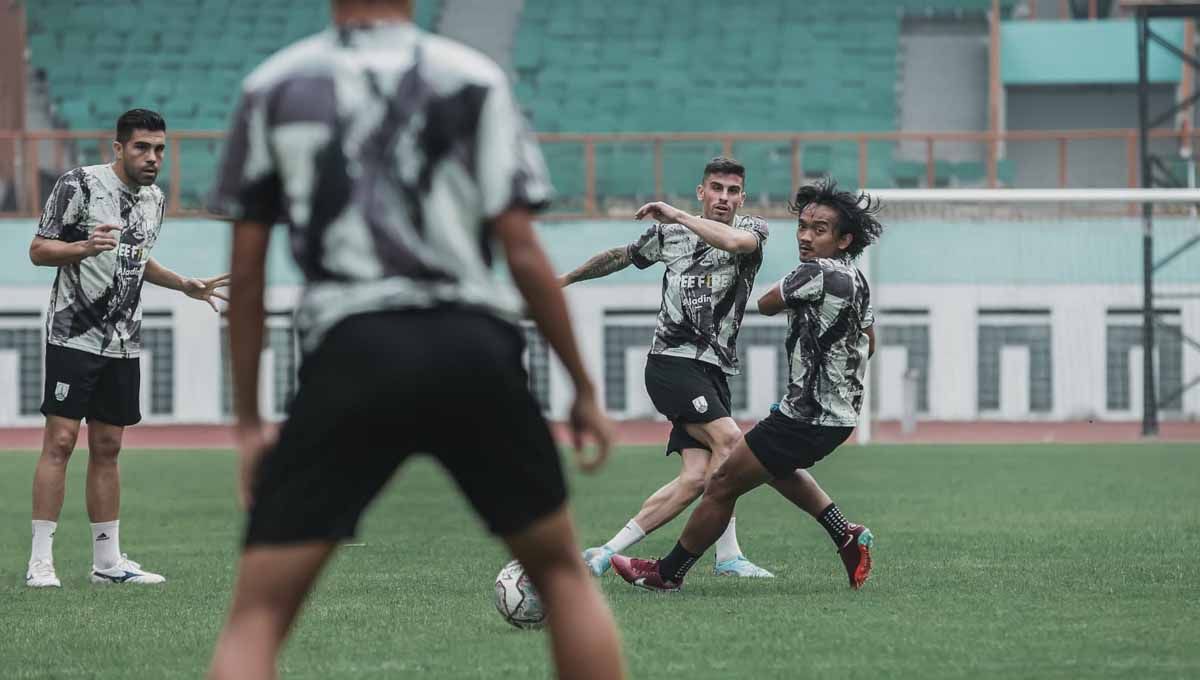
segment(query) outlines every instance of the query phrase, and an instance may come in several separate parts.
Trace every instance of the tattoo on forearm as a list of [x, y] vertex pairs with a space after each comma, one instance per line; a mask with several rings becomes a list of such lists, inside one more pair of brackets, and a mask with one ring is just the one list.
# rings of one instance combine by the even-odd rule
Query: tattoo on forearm
[[628, 246], [621, 246], [603, 252], [591, 258], [582, 265], [567, 275], [568, 281], [577, 282], [602, 277], [621, 270], [629, 266], [632, 262]]

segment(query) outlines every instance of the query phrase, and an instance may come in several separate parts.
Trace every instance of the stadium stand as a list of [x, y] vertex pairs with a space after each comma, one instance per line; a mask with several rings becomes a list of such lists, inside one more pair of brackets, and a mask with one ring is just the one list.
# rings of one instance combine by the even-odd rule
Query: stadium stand
[[[875, 0], [849, 4], [835, 0], [758, 0], [732, 12], [714, 0], [617, 1], [598, 3], [587, 0], [525, 0], [510, 57], [517, 94], [538, 132], [724, 132], [885, 131], [897, 129], [896, 83], [899, 33], [904, 13], [979, 12], [991, 5], [987, 0]], [[187, 3], [147, 3], [136, 0], [45, 0], [28, 4], [28, 36], [32, 63], [46, 80], [55, 117], [65, 129], [106, 130], [121, 112], [136, 105], [159, 109], [173, 130], [219, 130], [225, 127], [238, 81], [262, 58], [287, 43], [318, 30], [328, 22], [327, 2], [200, 0]], [[597, 146], [597, 193], [604, 198], [639, 200], [654, 193], [653, 145], [632, 142]], [[758, 197], [779, 200], [792, 192], [791, 149], [787, 142], [740, 142], [732, 151], [750, 167], [749, 188]], [[719, 143], [678, 142], [663, 145], [663, 185], [668, 196], [685, 197], [693, 192], [698, 167], [722, 150]], [[805, 177], [831, 174], [852, 185], [858, 181], [858, 147], [853, 141], [805, 145], [800, 166]], [[219, 148], [217, 141], [185, 140], [181, 178], [183, 207], [197, 207], [211, 182]], [[924, 166], [892, 159], [893, 144], [872, 142], [868, 151], [870, 186], [916, 186], [925, 176]], [[546, 144], [546, 156], [560, 193], [568, 198], [584, 194], [584, 158], [578, 143]], [[983, 176], [983, 165], [938, 163], [937, 186]], [[433, 30], [447, 0], [416, 0], [418, 24]], [[150, 43], [129, 41], [111, 26], [136, 24], [154, 26]], [[101, 150], [93, 145], [80, 145], [79, 162], [96, 162]], [[629, 27], [599, 36], [594, 28], [598, 22]], [[136, 77], [112, 78], [123, 71]]]
[[[240, 79], [266, 56], [289, 43], [322, 29], [330, 22], [328, 2], [293, 2], [289, 0], [196, 0], [192, 2], [143, 2], [139, 0], [42, 0], [26, 3], [28, 40], [31, 62], [48, 84], [54, 116], [64, 128], [76, 130], [108, 130], [123, 111], [136, 106], [160, 110], [172, 130], [221, 130], [226, 127]], [[183, 152], [187, 160], [181, 168], [182, 202], [189, 207], [197, 207], [211, 184], [220, 145], [215, 142], [189, 139]], [[442, 0], [416, 0], [417, 23], [431, 30], [435, 26]], [[98, 162], [100, 150], [91, 144], [78, 148], [80, 163]], [[145, 27], [134, 41], [127, 32], [112, 27]]]
[[[512, 57], [518, 95], [538, 132], [645, 132], [884, 131], [897, 129], [896, 95], [898, 39], [903, 13], [980, 12], [991, 6], [987, 0], [872, 0], [850, 4], [833, 0], [763, 0], [723, 12], [721, 3], [704, 0], [593, 3], [588, 0], [526, 0]], [[598, 195], [639, 199], [653, 190], [653, 149], [648, 143], [597, 146]], [[791, 151], [788, 143], [737, 143], [733, 152], [751, 168], [750, 189], [777, 199], [791, 192]], [[664, 145], [664, 189], [670, 196], [690, 196], [704, 161], [721, 150], [719, 145], [678, 142]], [[858, 150], [855, 143], [810, 144], [801, 152], [804, 176], [831, 174], [854, 183], [858, 178]], [[578, 143], [547, 146], [548, 162], [561, 192], [573, 196], [582, 190], [584, 170]], [[896, 185], [913, 170], [899, 167], [892, 178], [891, 144], [873, 144], [869, 150], [869, 185]], [[978, 175], [981, 168], [948, 168], [945, 179]], [[629, 27], [598, 38], [594, 27], [598, 22]], [[651, 72], [638, 65], [654, 62]], [[923, 165], [913, 179], [925, 175]]]

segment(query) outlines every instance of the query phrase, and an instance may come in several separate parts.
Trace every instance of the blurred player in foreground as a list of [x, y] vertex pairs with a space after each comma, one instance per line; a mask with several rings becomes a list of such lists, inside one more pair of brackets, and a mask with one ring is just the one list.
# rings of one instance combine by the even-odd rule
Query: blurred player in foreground
[[[553, 658], [561, 678], [619, 678], [625, 674], [612, 615], [580, 558], [557, 449], [527, 384], [517, 319], [521, 298], [573, 379], [576, 394], [569, 421], [577, 452], [586, 435], [596, 438], [597, 456], [579, 460], [590, 471], [606, 459], [613, 434], [579, 356], [561, 292], [532, 228], [532, 212], [547, 204], [551, 190], [539, 149], [525, 126], [502, 71], [482, 54], [414, 27], [408, 0], [337, 0], [333, 4], [334, 27], [276, 53], [245, 79], [212, 207], [234, 221], [232, 302], [229, 311], [242, 498], [250, 512], [229, 617], [214, 652], [212, 678], [273, 678], [278, 651], [317, 575], [339, 541], [352, 536], [366, 507], [411, 452], [428, 452], [440, 461], [489, 528], [524, 566], [546, 605]], [[264, 428], [255, 402], [263, 325], [264, 266], [271, 224], [289, 223], [293, 250], [307, 282], [296, 316], [303, 356], [299, 389], [276, 443]], [[520, 295], [492, 275], [493, 250], [501, 247]]]

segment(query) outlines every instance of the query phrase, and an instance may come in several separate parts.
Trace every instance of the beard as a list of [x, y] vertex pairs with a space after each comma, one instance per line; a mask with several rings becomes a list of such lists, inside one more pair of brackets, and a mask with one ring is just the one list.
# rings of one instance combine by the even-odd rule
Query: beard
[[157, 176], [156, 170], [151, 174], [144, 174], [141, 168], [128, 162], [124, 162], [123, 165], [126, 176], [141, 186], [148, 186], [155, 183]]

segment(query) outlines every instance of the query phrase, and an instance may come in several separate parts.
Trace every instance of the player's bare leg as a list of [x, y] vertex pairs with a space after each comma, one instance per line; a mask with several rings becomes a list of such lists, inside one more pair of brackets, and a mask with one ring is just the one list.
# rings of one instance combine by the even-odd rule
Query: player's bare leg
[[580, 562], [574, 528], [568, 511], [565, 507], [535, 522], [524, 531], [504, 538], [515, 558], [520, 561], [545, 603], [547, 619], [550, 630], [552, 651], [559, 679], [612, 679], [625, 677], [617, 630], [612, 614], [584, 565]]
[[712, 455], [707, 449], [685, 449], [680, 452], [681, 460], [681, 470], [679, 475], [661, 487], [644, 502], [637, 515], [604, 545], [588, 548], [583, 553], [583, 559], [594, 576], [601, 576], [609, 569], [611, 557], [633, 546], [647, 535], [676, 517], [701, 495], [709, 472]]
[[770, 482], [771, 486], [789, 501], [818, 520], [822, 511], [833, 503], [831, 499], [807, 470], [797, 470], [792, 477], [784, 479], [775, 479]]
[[[722, 533], [716, 541], [716, 562], [713, 572], [719, 575], [758, 578], [772, 578], [773, 574], [748, 560], [743, 554], [737, 539], [736, 528], [736, 519], [731, 515]], [[742, 432], [733, 419], [726, 417], [703, 424], [690, 424], [686, 426], [689, 434], [709, 446], [713, 453], [709, 465], [708, 474], [709, 478], [730, 456], [735, 448], [742, 440]]]
[[31, 554], [26, 576], [26, 584], [32, 587], [61, 587], [54, 568], [52, 549], [53, 537], [65, 498], [66, 469], [76, 443], [81, 421], [49, 414], [46, 418], [41, 452], [35, 468], [32, 492], [32, 516], [33, 536]]
[[681, 460], [681, 469], [679, 475], [662, 487], [647, 499], [633, 520], [648, 534], [674, 519], [703, 493], [705, 482], [708, 475], [711, 452], [703, 449], [685, 449], [680, 452]]
[[157, 584], [165, 582], [164, 576], [143, 569], [140, 564], [131, 560], [121, 551], [119, 527], [120, 493], [120, 476], [118, 460], [122, 444], [124, 427], [90, 420], [88, 426], [88, 464], [86, 484], [86, 506], [91, 523], [93, 557], [90, 581], [99, 584]]
[[772, 477], [753, 454], [743, 440], [714, 473], [710, 479], [704, 495], [689, 519], [680, 538], [680, 544], [694, 554], [700, 554], [717, 541], [734, 512], [736, 501], [743, 494], [769, 481]]
[[675, 548], [665, 557], [660, 560], [633, 559], [618, 555], [613, 558], [613, 569], [627, 581], [642, 588], [663, 591], [678, 590], [687, 572], [705, 551], [718, 540], [733, 515], [737, 499], [747, 492], [769, 481], [772, 477], [742, 441], [710, 479], [704, 494], [689, 520]]
[[237, 579], [228, 619], [218, 639], [209, 675], [212, 680], [262, 680], [276, 677], [276, 662], [279, 651], [304, 600], [336, 544], [332, 542], [314, 542], [285, 546], [259, 546], [247, 548], [240, 560]]
[[846, 569], [850, 587], [859, 589], [869, 577], [872, 566], [870, 550], [873, 545], [874, 536], [868, 527], [847, 521], [837, 506], [807, 471], [798, 469], [794, 476], [784, 479], [776, 479], [771, 482], [772, 487], [791, 502], [815, 518], [826, 529], [835, 545]]
[[94, 523], [110, 522], [118, 519], [120, 506], [120, 476], [118, 459], [123, 439], [123, 427], [89, 420], [88, 429], [88, 464], [86, 482], [86, 507], [90, 521]]
[[42, 448], [35, 470], [33, 486], [33, 520], [57, 521], [65, 499], [65, 486], [66, 468], [76, 443], [81, 425], [80, 420], [51, 415], [46, 417]]

